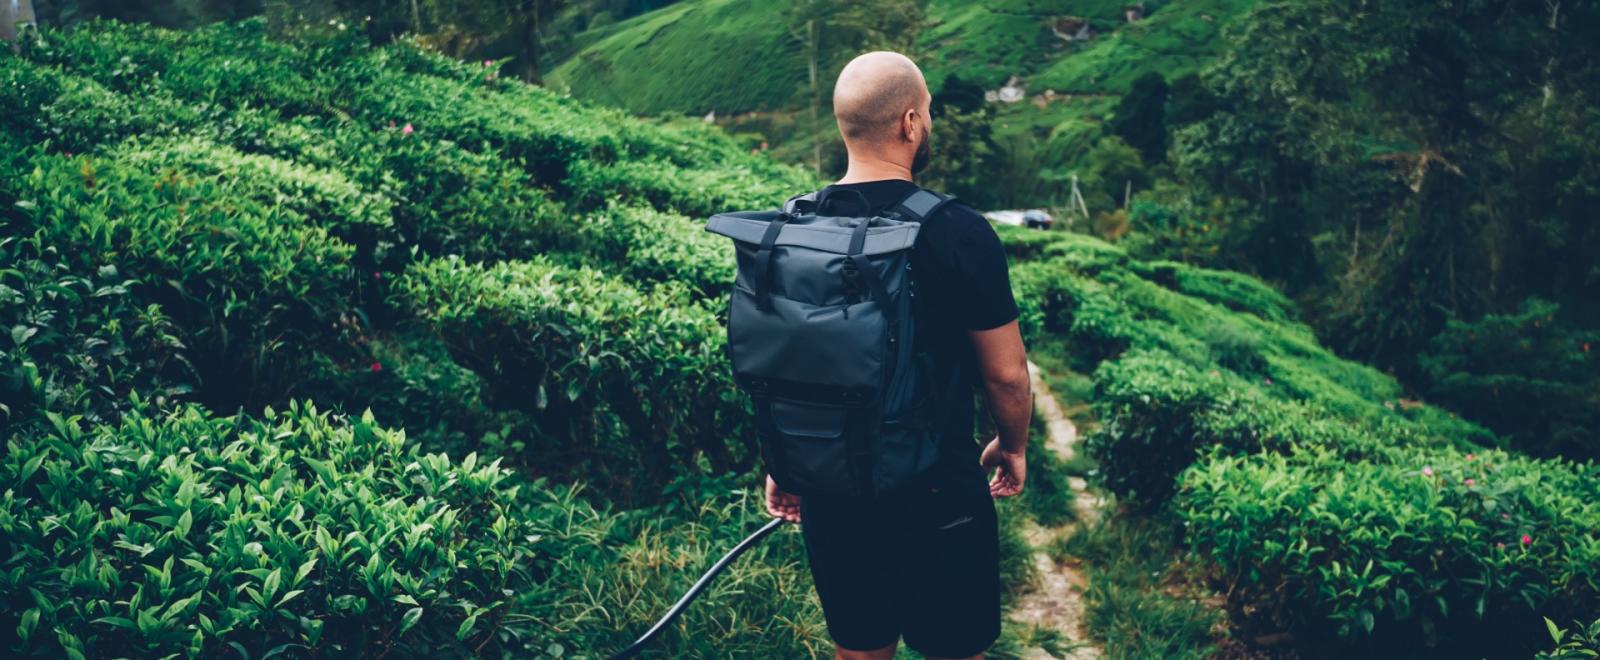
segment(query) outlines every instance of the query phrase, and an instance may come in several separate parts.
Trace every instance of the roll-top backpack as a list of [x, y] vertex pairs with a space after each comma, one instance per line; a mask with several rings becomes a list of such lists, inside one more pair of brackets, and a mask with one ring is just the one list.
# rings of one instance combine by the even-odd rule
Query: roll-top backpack
[[858, 190], [829, 188], [788, 200], [779, 211], [730, 212], [711, 217], [706, 230], [734, 239], [738, 270], [728, 309], [728, 351], [736, 383], [753, 399], [764, 466], [781, 489], [799, 495], [828, 494], [870, 498], [905, 488], [926, 474], [938, 458], [940, 417], [954, 380], [932, 372], [936, 361], [914, 349], [915, 320], [910, 255], [921, 225], [953, 198], [919, 188], [887, 212], [862, 217], [834, 213], [851, 208], [865, 214], [870, 206]]

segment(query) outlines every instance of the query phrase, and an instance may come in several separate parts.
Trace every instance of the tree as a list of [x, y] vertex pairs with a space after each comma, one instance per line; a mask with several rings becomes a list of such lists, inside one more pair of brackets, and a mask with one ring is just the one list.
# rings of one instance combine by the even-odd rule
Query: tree
[[1155, 164], [1165, 159], [1167, 147], [1167, 127], [1164, 113], [1168, 95], [1168, 87], [1164, 78], [1158, 73], [1151, 72], [1144, 75], [1135, 80], [1129, 92], [1121, 98], [1112, 118], [1108, 123], [1108, 130], [1138, 151], [1146, 164]]
[[0, 40], [12, 41], [18, 36], [18, 26], [32, 24], [36, 21], [31, 0], [2, 0], [0, 4]]
[[1421, 382], [1415, 358], [1450, 319], [1514, 313], [1530, 295], [1554, 301], [1580, 325], [1600, 326], [1600, 300], [1591, 294], [1600, 277], [1600, 231], [1592, 210], [1600, 207], [1600, 53], [1600, 6], [1594, 3], [1400, 0], [1378, 3], [1315, 0], [1260, 5], [1238, 24], [1224, 57], [1204, 75], [1204, 83], [1216, 96], [1216, 113], [1178, 132], [1179, 169], [1214, 197], [1249, 201], [1248, 258], [1262, 275], [1281, 281], [1306, 302], [1325, 337], [1340, 350], [1394, 369], [1407, 382]]

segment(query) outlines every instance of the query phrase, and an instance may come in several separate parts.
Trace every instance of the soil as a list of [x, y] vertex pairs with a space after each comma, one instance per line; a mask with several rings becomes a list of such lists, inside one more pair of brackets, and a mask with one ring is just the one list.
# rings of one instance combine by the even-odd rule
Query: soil
[[[1033, 550], [1033, 559], [1040, 579], [1034, 588], [1019, 598], [1010, 615], [1012, 623], [1056, 631], [1060, 637], [1060, 649], [1066, 652], [1066, 656], [1057, 656], [1042, 648], [1028, 648], [1023, 657], [1032, 660], [1059, 658], [1081, 659], [1102, 657], [1102, 652], [1089, 637], [1085, 623], [1083, 593], [1088, 580], [1076, 562], [1058, 563], [1046, 551], [1053, 541], [1070, 535], [1079, 523], [1096, 520], [1103, 512], [1104, 503], [1080, 477], [1069, 477], [1069, 484], [1074, 493], [1075, 521], [1048, 528], [1030, 520], [1024, 535]], [[1046, 446], [1064, 462], [1069, 461], [1077, 450], [1079, 437], [1076, 427], [1064, 413], [1059, 403], [1041, 377], [1038, 367], [1030, 362], [1029, 366], [1035, 408], [1047, 423]]]

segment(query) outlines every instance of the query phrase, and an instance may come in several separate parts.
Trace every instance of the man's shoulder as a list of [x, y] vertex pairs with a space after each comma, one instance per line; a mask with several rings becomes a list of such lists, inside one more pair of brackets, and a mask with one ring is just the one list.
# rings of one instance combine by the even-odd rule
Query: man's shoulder
[[[954, 236], [962, 235], [981, 228], [993, 231], [987, 219], [977, 210], [960, 199], [952, 197], [949, 202], [942, 205], [931, 218], [926, 219], [929, 228], [940, 226], [939, 233]], [[945, 194], [939, 191], [931, 191], [936, 193]]]

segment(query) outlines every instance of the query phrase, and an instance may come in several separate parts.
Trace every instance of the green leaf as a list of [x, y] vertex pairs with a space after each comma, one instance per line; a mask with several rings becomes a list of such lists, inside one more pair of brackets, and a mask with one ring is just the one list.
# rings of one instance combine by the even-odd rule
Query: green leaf
[[297, 587], [303, 581], [315, 567], [317, 563], [317, 557], [312, 557], [300, 565], [295, 573], [294, 583]]
[[40, 612], [38, 608], [30, 608], [25, 611], [20, 620], [17, 630], [18, 636], [20, 640], [26, 642], [29, 638], [36, 627], [40, 616]]
[[334, 471], [329, 463], [306, 456], [301, 457], [323, 481], [327, 486], [331, 487], [336, 485], [336, 481]]
[[104, 624], [111, 625], [131, 630], [136, 630], [137, 626], [134, 621], [128, 618], [119, 616], [107, 616], [95, 619], [90, 622], [92, 624]]
[[404, 615], [402, 619], [402, 625], [399, 634], [403, 634], [416, 624], [423, 614], [424, 608], [420, 607], [415, 607], [408, 610]]
[[26, 483], [31, 475], [41, 467], [42, 463], [48, 454], [48, 450], [40, 453], [25, 463], [17, 476], [16, 483], [21, 484]]
[[187, 537], [192, 526], [193, 522], [193, 516], [191, 510], [185, 510], [180, 516], [174, 529], [175, 535], [180, 538]]
[[458, 628], [456, 635], [458, 640], [465, 640], [475, 625], [478, 618], [478, 614], [473, 614], [465, 619]]
[[271, 600], [276, 593], [281, 581], [281, 573], [280, 569], [275, 569], [264, 579], [262, 587], [263, 597], [267, 600]]
[[38, 328], [34, 326], [23, 325], [19, 324], [14, 326], [11, 330], [11, 336], [15, 344], [19, 347], [38, 332]]

